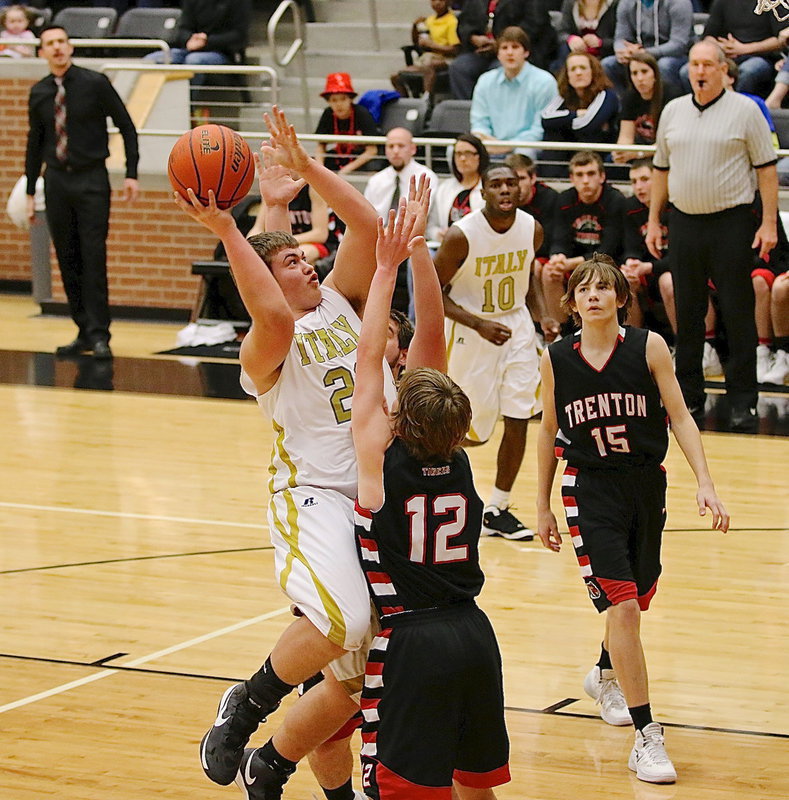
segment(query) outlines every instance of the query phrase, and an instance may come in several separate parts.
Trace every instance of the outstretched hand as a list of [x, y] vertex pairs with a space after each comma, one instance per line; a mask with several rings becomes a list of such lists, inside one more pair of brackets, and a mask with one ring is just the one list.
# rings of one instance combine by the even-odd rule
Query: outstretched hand
[[431, 192], [430, 183], [427, 175], [423, 173], [420, 177], [417, 185], [416, 176], [410, 177], [408, 196], [406, 206], [406, 214], [414, 220], [412, 231], [412, 237], [425, 235]]
[[174, 198], [177, 205], [191, 217], [221, 238], [230, 231], [236, 229], [236, 223], [229, 211], [218, 208], [213, 190], [208, 191], [209, 202], [206, 207], [199, 201], [193, 190], [190, 188], [186, 190], [189, 198], [188, 203], [178, 192], [174, 192]]
[[272, 163], [280, 164], [288, 169], [301, 173], [308, 166], [310, 158], [298, 139], [294, 127], [288, 122], [285, 114], [276, 104], [272, 109], [271, 114], [264, 113], [264, 121], [270, 133], [270, 141], [262, 145], [261, 150], [264, 154], [271, 153]]
[[379, 217], [377, 223], [378, 233], [376, 245], [376, 260], [378, 269], [396, 271], [399, 265], [408, 257], [409, 247], [417, 217], [407, 212], [405, 199], [402, 199], [396, 213], [394, 209], [389, 211], [386, 226], [383, 218]]
[[270, 149], [266, 150], [265, 145], [261, 147], [261, 154], [254, 153], [253, 156], [258, 176], [259, 189], [262, 200], [267, 207], [282, 205], [288, 205], [299, 193], [306, 183], [304, 179], [293, 180], [291, 170], [280, 164], [274, 163]]

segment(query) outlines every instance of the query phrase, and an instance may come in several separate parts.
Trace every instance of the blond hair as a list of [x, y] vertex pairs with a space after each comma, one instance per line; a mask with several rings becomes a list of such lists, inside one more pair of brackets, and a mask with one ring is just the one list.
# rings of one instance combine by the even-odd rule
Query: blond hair
[[431, 368], [420, 368], [405, 371], [402, 375], [398, 387], [398, 406], [393, 415], [393, 428], [395, 435], [403, 441], [410, 455], [419, 461], [427, 463], [449, 461], [460, 447], [468, 431], [471, 421], [471, 407], [469, 399], [458, 385], [442, 372]]
[[258, 234], [248, 237], [248, 241], [255, 251], [258, 256], [270, 267], [272, 258], [280, 251], [287, 248], [299, 248], [299, 243], [291, 234], [283, 231], [274, 231]]

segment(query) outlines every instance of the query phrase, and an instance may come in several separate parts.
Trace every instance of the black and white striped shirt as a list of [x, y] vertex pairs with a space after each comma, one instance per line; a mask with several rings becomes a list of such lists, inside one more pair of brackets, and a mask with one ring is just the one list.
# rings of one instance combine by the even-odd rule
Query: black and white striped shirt
[[748, 96], [725, 90], [720, 96], [705, 106], [698, 106], [692, 94], [680, 97], [667, 104], [660, 118], [656, 140], [656, 150], [653, 161], [656, 168], [669, 171], [668, 182], [669, 201], [685, 214], [708, 214], [753, 202], [756, 188], [755, 169], [773, 164], [777, 161], [769, 127], [757, 104]]

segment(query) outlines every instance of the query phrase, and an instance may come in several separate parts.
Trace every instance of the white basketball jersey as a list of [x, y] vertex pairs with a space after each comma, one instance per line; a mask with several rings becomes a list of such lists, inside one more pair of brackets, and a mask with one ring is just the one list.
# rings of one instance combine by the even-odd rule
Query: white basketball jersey
[[[296, 321], [293, 341], [275, 386], [262, 395], [257, 395], [250, 379], [242, 370], [241, 386], [256, 398], [265, 415], [272, 420], [275, 437], [269, 470], [272, 476], [269, 487], [272, 493], [294, 486], [312, 486], [336, 490], [353, 499], [357, 491], [357, 469], [350, 424], [357, 346], [362, 322], [345, 297], [329, 287], [321, 287], [323, 300], [314, 310]], [[386, 367], [385, 391], [390, 408], [396, 396], [391, 371]]]
[[531, 215], [519, 209], [514, 223], [508, 231], [499, 234], [492, 228], [481, 210], [474, 211], [453, 224], [465, 234], [469, 247], [468, 256], [450, 281], [449, 297], [460, 306], [475, 315], [495, 317], [524, 307], [534, 255], [534, 242], [535, 220]]

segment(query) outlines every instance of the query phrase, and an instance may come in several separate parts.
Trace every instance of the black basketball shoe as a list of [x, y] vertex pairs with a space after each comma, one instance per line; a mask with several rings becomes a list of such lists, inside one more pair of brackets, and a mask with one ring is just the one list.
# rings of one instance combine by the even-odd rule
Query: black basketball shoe
[[243, 751], [241, 763], [235, 781], [240, 788], [246, 800], [281, 800], [285, 783], [295, 771], [295, 767], [291, 769], [285, 769], [267, 763], [261, 756], [262, 748], [252, 749], [248, 748]]
[[264, 715], [274, 709], [268, 709], [264, 712], [250, 701], [244, 682], [229, 688], [224, 694], [219, 704], [216, 720], [202, 740], [200, 748], [201, 765], [209, 779], [220, 785], [228, 785], [233, 782], [240, 766], [245, 746], [252, 735], [264, 719]]

